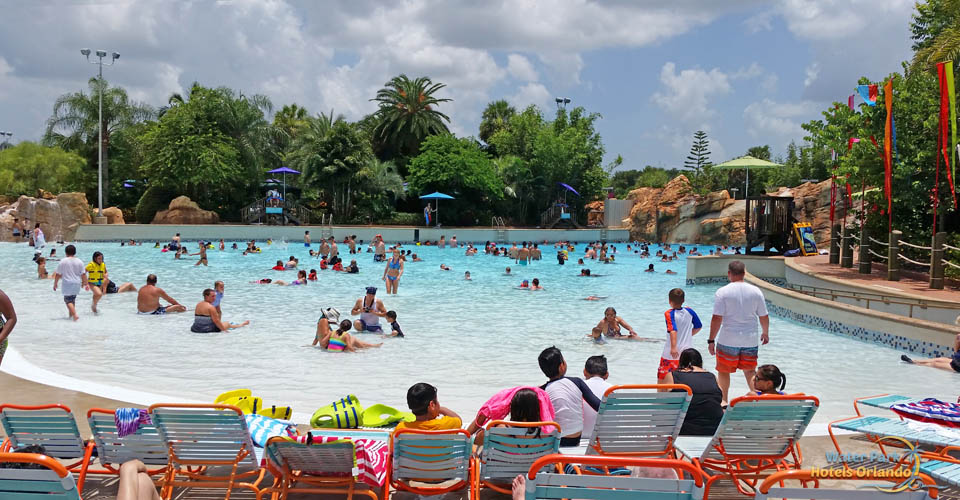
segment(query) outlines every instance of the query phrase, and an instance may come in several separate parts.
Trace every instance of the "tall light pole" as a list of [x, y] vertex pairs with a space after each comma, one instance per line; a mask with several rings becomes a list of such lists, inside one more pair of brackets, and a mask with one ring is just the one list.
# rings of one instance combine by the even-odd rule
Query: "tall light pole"
[[572, 99], [568, 98], [564, 98], [559, 97], [555, 98], [555, 99], [558, 109], [562, 109], [560, 108], [566, 109], [566, 105], [570, 103]]
[[12, 137], [13, 133], [5, 131], [0, 131], [0, 150], [6, 149], [6, 147], [9, 147], [9, 137]]
[[[107, 56], [107, 52], [103, 50], [96, 50], [97, 61], [90, 61], [91, 50], [88, 48], [83, 48], [80, 53], [86, 57], [88, 62], [92, 64], [97, 64], [99, 68], [98, 74], [98, 78], [100, 82], [98, 112], [98, 217], [103, 217], [103, 190], [102, 179], [103, 175], [102, 154], [103, 143], [102, 142], [103, 127], [102, 114], [102, 96], [103, 90], [102, 68], [104, 64], [103, 58]], [[118, 52], [112, 52], [110, 62], [106, 64], [111, 67], [120, 56]]]

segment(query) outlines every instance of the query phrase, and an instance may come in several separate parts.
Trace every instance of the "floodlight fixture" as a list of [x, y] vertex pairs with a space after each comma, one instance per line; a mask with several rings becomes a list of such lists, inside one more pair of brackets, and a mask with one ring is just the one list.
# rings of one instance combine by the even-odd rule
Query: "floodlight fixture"
[[117, 52], [113, 52], [112, 55], [112, 60], [114, 61], [120, 57], [120, 54]]
[[107, 55], [106, 51], [102, 50], [98, 50], [97, 49], [96, 54], [98, 57], [104, 57]]
[[91, 53], [91, 49], [87, 48], [82, 48], [80, 52], [81, 52], [82, 55], [89, 57], [89, 56]]

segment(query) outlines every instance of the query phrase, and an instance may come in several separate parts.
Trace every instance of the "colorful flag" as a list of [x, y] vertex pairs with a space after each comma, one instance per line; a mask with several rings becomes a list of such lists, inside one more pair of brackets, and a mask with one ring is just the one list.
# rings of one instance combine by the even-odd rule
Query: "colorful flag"
[[848, 106], [850, 110], [854, 110], [854, 102], [855, 94], [851, 94], [848, 98]]
[[940, 155], [942, 155], [947, 176], [948, 182], [955, 207], [957, 206], [957, 202], [953, 177], [951, 157], [953, 152], [952, 149], [948, 149], [950, 142], [949, 132], [951, 128], [950, 125], [950, 115], [956, 113], [951, 113], [946, 72], [948, 63], [937, 63], [938, 78], [939, 78], [941, 98], [940, 119], [940, 127], [938, 139], [938, 153], [937, 171], [939, 176], [939, 161]]
[[956, 110], [955, 87], [953, 67], [953, 61], [948, 61], [945, 66], [945, 72], [947, 87], [949, 106], [949, 112], [951, 135], [951, 144], [949, 156], [951, 160], [950, 163], [950, 170], [955, 183], [956, 177], [956, 172], [957, 136], [957, 119]]
[[857, 88], [858, 92], [867, 105], [872, 106], [876, 106], [876, 101], [878, 94], [878, 87], [875, 83], [870, 85], [858, 85]]
[[[885, 93], [885, 104], [887, 117], [885, 126], [884, 145], [884, 159], [885, 175], [884, 188], [887, 200], [888, 224], [888, 232], [892, 230], [892, 125], [892, 102], [893, 98], [892, 85], [892, 78], [886, 82], [884, 89]], [[871, 94], [874, 89], [871, 88]]]

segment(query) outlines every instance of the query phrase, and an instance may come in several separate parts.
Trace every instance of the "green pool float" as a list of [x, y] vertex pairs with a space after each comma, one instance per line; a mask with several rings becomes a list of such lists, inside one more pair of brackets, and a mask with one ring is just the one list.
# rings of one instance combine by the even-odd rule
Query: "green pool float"
[[360, 420], [363, 410], [356, 395], [349, 395], [315, 411], [310, 420], [311, 425], [315, 428], [356, 428], [360, 426]]
[[397, 409], [381, 404], [376, 404], [364, 410], [361, 416], [361, 422], [363, 427], [384, 427], [404, 421], [411, 422], [417, 418], [411, 413], [398, 411]]

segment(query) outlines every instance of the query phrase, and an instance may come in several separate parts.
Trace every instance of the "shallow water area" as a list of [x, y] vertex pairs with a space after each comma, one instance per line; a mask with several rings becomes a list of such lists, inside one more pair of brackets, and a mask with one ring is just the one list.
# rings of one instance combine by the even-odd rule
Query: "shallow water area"
[[[266, 404], [289, 405], [301, 416], [348, 394], [356, 394], [364, 405], [382, 403], [406, 410], [405, 390], [416, 381], [438, 386], [440, 403], [471, 420], [482, 403], [501, 388], [545, 383], [536, 361], [541, 350], [554, 344], [563, 351], [570, 376], [581, 376], [585, 359], [598, 353], [608, 357], [611, 383], [654, 383], [665, 336], [664, 314], [670, 288], [684, 287], [688, 305], [698, 312], [706, 328], [693, 339], [712, 372], [714, 363], [706, 344], [715, 285], [684, 286], [685, 258], [669, 263], [641, 258], [617, 243], [616, 264], [587, 263], [596, 277], [579, 277], [582, 243], [564, 266], [558, 266], [553, 245], [541, 245], [545, 259], [523, 267], [506, 258], [483, 255], [465, 257], [463, 249], [405, 245], [425, 262], [406, 262], [398, 296], [386, 295], [382, 277], [385, 264], [372, 261], [372, 254], [341, 255], [347, 261], [357, 258], [360, 275], [321, 271], [302, 243], [260, 243], [263, 253], [243, 256], [239, 250], [208, 250], [209, 266], [194, 266], [196, 256], [177, 260], [149, 244], [135, 247], [100, 242], [77, 244], [79, 257], [86, 263], [94, 251], [103, 251], [110, 278], [117, 283], [132, 282], [139, 288], [149, 273], [157, 273], [159, 286], [189, 309], [186, 313], [160, 316], [136, 315], [136, 293], [108, 295], [100, 303], [100, 314], [90, 312], [91, 294], [83, 291], [77, 299], [79, 322], [69, 321], [60, 293], [52, 290], [52, 280], [37, 280], [32, 246], [0, 242], [0, 266], [5, 269], [0, 285], [16, 305], [20, 319], [9, 345], [31, 363], [56, 373], [109, 386], [166, 395], [172, 400], [212, 401], [220, 392], [243, 387], [252, 389]], [[896, 393], [953, 400], [960, 381], [957, 374], [903, 364], [893, 349], [832, 334], [772, 316], [770, 344], [760, 348], [760, 363], [776, 363], [788, 377], [787, 392], [802, 392], [820, 397], [821, 407], [815, 421], [822, 422], [852, 414], [852, 398], [879, 393]], [[381, 348], [354, 353], [329, 353], [311, 346], [321, 308], [336, 307], [344, 320], [366, 286], [375, 286], [388, 310], [395, 310], [407, 338], [399, 339], [359, 333], [360, 340], [385, 343]], [[225, 281], [224, 320], [252, 322], [247, 328], [214, 334], [190, 333], [194, 306], [216, 279]], [[610, 305], [647, 341], [613, 341], [598, 346], [585, 337]], [[319, 280], [303, 287], [251, 284], [259, 278], [295, 280], [295, 272], [269, 270], [276, 262], [292, 255], [299, 257], [302, 270], [318, 269]], [[536, 292], [515, 289], [523, 279], [539, 278], [545, 290]], [[747, 392], [742, 375], [734, 374], [731, 395]], [[604, 301], [583, 301], [587, 295], [608, 296]], [[471, 271], [472, 281], [464, 281], [464, 271]], [[653, 262], [656, 273], [643, 272]], [[440, 263], [450, 266], [452, 271], [441, 271]], [[52, 275], [57, 262], [47, 262]], [[196, 253], [195, 241], [185, 245]]]

